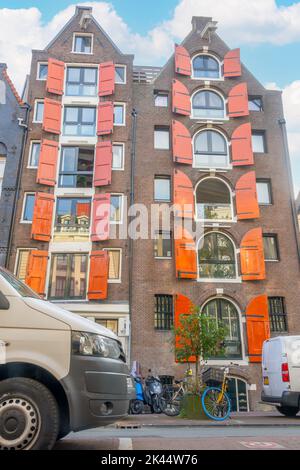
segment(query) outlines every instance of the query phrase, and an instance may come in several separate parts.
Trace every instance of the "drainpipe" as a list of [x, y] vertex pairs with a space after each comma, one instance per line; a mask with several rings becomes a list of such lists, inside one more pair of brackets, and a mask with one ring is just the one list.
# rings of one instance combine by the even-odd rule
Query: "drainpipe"
[[12, 241], [15, 224], [17, 207], [17, 201], [19, 200], [22, 172], [25, 154], [25, 147], [27, 139], [28, 131], [29, 112], [31, 108], [30, 108], [29, 104], [25, 103], [24, 107], [26, 111], [24, 122], [19, 119], [19, 125], [23, 130], [22, 142], [21, 147], [21, 156], [18, 167], [13, 204], [13, 208], [11, 220], [10, 224], [8, 241], [6, 257], [5, 262], [5, 266], [7, 269], [9, 264], [10, 258], [12, 245]]
[[289, 185], [291, 202], [291, 209], [293, 221], [294, 233], [296, 241], [298, 257], [298, 261], [300, 264], [300, 252], [299, 231], [299, 227], [297, 219], [297, 213], [295, 203], [295, 198], [293, 186], [293, 180], [291, 168], [290, 157], [289, 151], [287, 134], [286, 125], [286, 119], [278, 119], [278, 123], [280, 127], [282, 135], [284, 150], [284, 154], [286, 166], [288, 174]]

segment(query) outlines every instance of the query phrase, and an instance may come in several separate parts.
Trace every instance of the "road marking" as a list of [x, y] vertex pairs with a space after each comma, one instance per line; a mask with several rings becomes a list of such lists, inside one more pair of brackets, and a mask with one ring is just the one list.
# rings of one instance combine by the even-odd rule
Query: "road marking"
[[256, 441], [251, 442], [241, 441], [240, 444], [247, 448], [252, 449], [262, 449], [266, 450], [271, 449], [284, 449], [285, 447], [277, 443], [271, 442], [254, 442]]
[[132, 439], [130, 438], [120, 438], [119, 441], [119, 446], [118, 450], [126, 451], [133, 450], [133, 446]]

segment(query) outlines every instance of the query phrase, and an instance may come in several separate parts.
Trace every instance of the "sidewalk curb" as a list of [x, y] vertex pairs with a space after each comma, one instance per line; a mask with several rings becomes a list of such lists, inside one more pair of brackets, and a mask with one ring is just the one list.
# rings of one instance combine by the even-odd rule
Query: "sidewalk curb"
[[195, 427], [202, 428], [231, 428], [229, 427], [238, 428], [255, 428], [259, 427], [263, 428], [284, 427], [296, 427], [296, 428], [300, 426], [300, 424], [290, 423], [267, 424], [261, 423], [230, 423], [218, 424], [214, 423], [210, 424], [174, 423], [175, 424], [169, 423], [171, 424], [136, 424], [125, 426], [127, 425], [114, 425], [108, 426], [116, 429], [131, 430], [145, 428], [168, 428], [172, 427], [183, 428], [191, 428]]

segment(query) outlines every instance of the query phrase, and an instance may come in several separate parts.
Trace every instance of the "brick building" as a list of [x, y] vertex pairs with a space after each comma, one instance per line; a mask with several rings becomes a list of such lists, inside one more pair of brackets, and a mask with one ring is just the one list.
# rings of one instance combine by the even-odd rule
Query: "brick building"
[[[187, 366], [176, 363], [170, 344], [172, 323], [188, 312], [191, 302], [228, 326], [225, 357], [211, 360], [211, 364], [239, 364], [231, 369], [230, 391], [236, 408], [242, 411], [255, 406], [260, 397], [261, 342], [271, 334], [299, 333], [299, 262], [288, 156], [280, 91], [267, 91], [241, 63], [239, 49], [231, 51], [216, 33], [216, 24], [211, 18], [193, 17], [190, 33], [163, 68], [133, 66], [133, 56], [122, 54], [92, 17], [90, 8], [77, 7], [75, 15], [44, 51], [34, 51], [28, 85], [28, 99], [31, 106], [30, 129], [22, 172], [22, 196], [18, 205], [10, 268], [36, 290], [50, 300], [114, 329], [121, 337], [131, 360], [138, 360], [145, 370], [152, 368], [155, 373], [181, 376]], [[170, 231], [157, 230], [152, 238], [133, 241], [119, 234], [112, 236], [116, 226], [124, 230], [127, 222], [126, 201], [145, 204], [149, 211], [154, 204], [177, 205]], [[202, 236], [195, 241], [188, 231], [180, 232], [178, 227], [185, 219], [204, 226]]]

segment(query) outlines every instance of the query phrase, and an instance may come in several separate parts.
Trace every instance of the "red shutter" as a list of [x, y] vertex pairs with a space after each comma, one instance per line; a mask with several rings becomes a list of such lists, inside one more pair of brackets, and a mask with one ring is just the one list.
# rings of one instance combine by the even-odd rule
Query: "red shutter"
[[36, 240], [44, 241], [48, 242], [51, 238], [52, 221], [53, 215], [54, 201], [54, 197], [52, 194], [44, 193], [36, 193], [35, 198], [33, 217], [32, 226], [31, 237]]
[[182, 227], [179, 225], [175, 225], [174, 235], [175, 239], [174, 243], [175, 247], [175, 255], [176, 277], [179, 279], [197, 279], [197, 262], [196, 245], [194, 240], [192, 236], [187, 229]]
[[55, 134], [61, 134], [61, 124], [62, 106], [60, 102], [46, 98], [45, 97], [44, 103], [43, 128], [44, 131]]
[[65, 66], [64, 62], [59, 61], [55, 59], [50, 58], [48, 61], [48, 72], [46, 86], [47, 91], [54, 94], [61, 95], [63, 94], [64, 84], [64, 80]]
[[42, 141], [37, 174], [37, 183], [46, 185], [51, 186], [55, 186], [56, 180], [56, 174], [58, 155], [58, 143], [54, 141], [45, 140]]
[[114, 112], [114, 108], [113, 103], [109, 101], [104, 101], [106, 102], [100, 102], [98, 106], [98, 117], [97, 134], [100, 135], [108, 135], [112, 133], [113, 131]]
[[109, 239], [110, 215], [110, 194], [96, 194], [93, 201], [92, 233], [91, 236], [92, 241], [104, 241]]
[[225, 78], [234, 77], [240, 77], [242, 74], [240, 55], [240, 49], [238, 48], [233, 50], [232, 50], [227, 53], [224, 58], [224, 76]]
[[251, 230], [243, 237], [240, 248], [241, 269], [242, 277], [243, 281], [251, 281], [262, 280], [266, 279], [264, 253], [262, 228], [257, 228]]
[[191, 112], [191, 104], [189, 92], [187, 88], [182, 83], [175, 79], [173, 80], [172, 89], [172, 111], [175, 113], [183, 115], [190, 116]]
[[236, 208], [237, 216], [239, 220], [251, 219], [260, 218], [260, 211], [257, 197], [256, 184], [256, 175], [254, 170], [243, 175], [238, 181], [236, 185]]
[[270, 338], [270, 329], [268, 309], [268, 300], [266, 295], [262, 295], [254, 298], [248, 305], [246, 311], [246, 317], [248, 345], [248, 349], [249, 361], [253, 363], [260, 363], [262, 360], [262, 351], [263, 343]]
[[175, 217], [188, 218], [194, 218], [194, 201], [193, 186], [191, 180], [182, 171], [176, 170], [174, 172], [174, 187], [173, 202], [175, 206]]
[[107, 298], [108, 282], [108, 269], [109, 263], [108, 252], [104, 250], [100, 251], [95, 251], [91, 252], [90, 261], [89, 287], [88, 290], [88, 300], [104, 300]]
[[173, 154], [173, 161], [179, 163], [187, 164], [192, 165], [193, 161], [192, 139], [189, 131], [180, 121], [172, 120], [172, 132]]
[[[174, 320], [174, 324], [175, 328], [180, 328], [181, 321], [180, 320], [181, 315], [187, 315], [191, 313], [191, 308], [192, 310], [193, 305], [190, 299], [187, 297], [180, 294], [176, 294], [175, 299]], [[196, 362], [196, 358], [191, 356], [187, 362], [195, 363]], [[180, 343], [180, 336], [176, 336], [175, 343], [176, 341], [177, 348]], [[176, 358], [176, 362], [180, 362], [177, 360]]]
[[45, 288], [47, 268], [48, 258], [48, 252], [46, 251], [32, 250], [29, 255], [27, 266], [26, 278], [25, 280], [26, 284], [34, 290], [38, 294], [43, 297], [45, 296]]
[[112, 143], [109, 141], [104, 141], [98, 143], [96, 147], [95, 161], [94, 180], [94, 185], [96, 187], [109, 185], [111, 184], [112, 170]]
[[230, 90], [228, 98], [228, 111], [229, 117], [240, 117], [249, 115], [248, 92], [246, 83], [242, 83], [235, 86]]
[[191, 61], [190, 56], [188, 52], [183, 46], [175, 45], [175, 72], [182, 75], [191, 76]]
[[108, 96], [114, 94], [115, 88], [115, 67], [113, 62], [104, 62], [106, 63], [101, 63], [99, 66], [99, 88], [98, 92], [99, 96]]
[[245, 124], [243, 124], [236, 128], [232, 135], [231, 141], [232, 147], [232, 162], [233, 166], [240, 166], [253, 165], [254, 161], [252, 145], [252, 131], [250, 122]]

